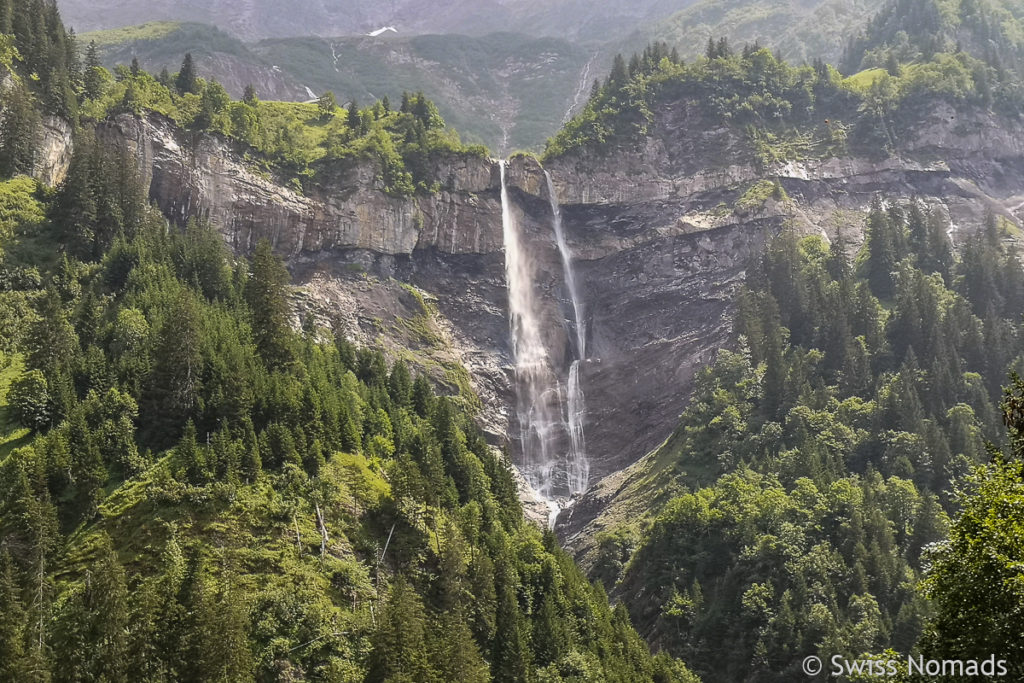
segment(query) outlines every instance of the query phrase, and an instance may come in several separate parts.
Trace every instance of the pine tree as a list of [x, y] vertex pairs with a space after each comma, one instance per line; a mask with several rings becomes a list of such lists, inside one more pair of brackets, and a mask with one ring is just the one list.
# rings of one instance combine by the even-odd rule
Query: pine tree
[[405, 578], [399, 575], [392, 586], [388, 599], [380, 616], [374, 637], [367, 680], [380, 681], [432, 681], [436, 679], [436, 674], [428, 658], [426, 616], [419, 598]]
[[528, 643], [526, 626], [516, 598], [515, 585], [517, 581], [514, 571], [508, 564], [508, 560], [503, 559], [498, 569], [496, 582], [497, 604], [491, 664], [493, 679], [496, 683], [517, 683], [528, 679], [532, 668], [531, 655]]
[[24, 656], [24, 642], [27, 623], [27, 616], [19, 596], [20, 592], [12, 559], [6, 547], [0, 550], [0, 679], [11, 681], [27, 680], [26, 662]]
[[180, 95], [184, 95], [190, 93], [196, 94], [198, 91], [198, 76], [191, 53], [186, 53], [183, 60], [181, 67], [175, 81], [175, 87]]
[[246, 299], [252, 315], [254, 335], [258, 352], [269, 368], [282, 368], [293, 360], [292, 333], [289, 322], [290, 312], [287, 300], [288, 273], [281, 261], [274, 255], [268, 242], [264, 240], [257, 245], [251, 260], [251, 274], [246, 286]]
[[208, 466], [206, 449], [199, 446], [197, 442], [195, 425], [189, 419], [185, 426], [183, 434], [176, 447], [175, 452], [184, 470], [186, 481], [193, 485], [199, 486], [207, 483], [209, 467]]
[[142, 421], [154, 442], [163, 445], [174, 442], [178, 436], [177, 430], [197, 407], [202, 385], [203, 358], [201, 349], [202, 339], [201, 323], [197, 306], [191, 294], [183, 290], [178, 296], [157, 333], [153, 356], [154, 364], [147, 383], [144, 405], [145, 417]]
[[[362, 125], [358, 105], [355, 99], [353, 98], [348, 107], [347, 120], [348, 127], [353, 135], [358, 135]], [[407, 104], [408, 100], [406, 100], [403, 105]]]
[[608, 86], [615, 88], [620, 88], [629, 82], [629, 72], [625, 60], [621, 54], [616, 54], [608, 80]]
[[257, 91], [253, 84], [250, 83], [245, 86], [242, 101], [249, 106], [257, 106], [259, 102]]
[[102, 94], [103, 80], [103, 68], [99, 55], [98, 48], [95, 41], [90, 41], [86, 54], [84, 77], [84, 93], [85, 98], [91, 100], [99, 98]]
[[108, 535], [101, 533], [98, 544], [97, 557], [91, 564], [83, 583], [65, 604], [59, 619], [56, 640], [57, 660], [60, 664], [60, 677], [64, 680], [98, 680], [127, 683], [125, 672], [127, 667], [126, 656], [128, 651], [129, 599], [124, 571], [117, 558]]
[[881, 199], [877, 196], [873, 199], [867, 222], [865, 244], [867, 255], [867, 278], [873, 293], [882, 300], [892, 296], [894, 289], [893, 274], [896, 270], [898, 258], [892, 230], [881, 203]]
[[34, 171], [35, 159], [40, 133], [40, 117], [33, 104], [31, 95], [21, 83], [16, 81], [4, 91], [4, 105], [0, 113], [0, 178], [17, 174], [30, 174]]

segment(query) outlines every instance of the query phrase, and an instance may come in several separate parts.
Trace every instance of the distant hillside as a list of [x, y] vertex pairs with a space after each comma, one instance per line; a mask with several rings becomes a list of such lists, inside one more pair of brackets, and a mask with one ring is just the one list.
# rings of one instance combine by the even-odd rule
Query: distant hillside
[[319, 0], [315, 2], [289, 3], [285, 12], [275, 0], [200, 0], [184, 3], [161, 0], [139, 3], [126, 0], [61, 0], [60, 4], [65, 20], [81, 30], [95, 30], [159, 20], [214, 24], [243, 39], [308, 35], [328, 36], [365, 34], [385, 26], [393, 26], [403, 35], [454, 33], [479, 36], [502, 30], [545, 36], [603, 42], [622, 38], [643, 22], [668, 16], [693, 0], [606, 0], [596, 3], [589, 0], [460, 0], [438, 4], [429, 0], [392, 0], [386, 3], [361, 0]]
[[425, 91], [436, 102], [441, 113], [468, 141], [483, 143], [495, 151], [508, 152], [520, 148], [536, 148], [557, 131], [573, 102], [584, 103], [590, 87], [590, 75], [605, 70], [593, 51], [553, 37], [538, 39], [504, 33], [477, 38], [461, 36], [420, 36], [405, 38], [390, 33], [375, 37], [273, 39], [247, 44], [209, 25], [161, 22], [82, 35], [82, 46], [95, 39], [107, 67], [128, 63], [136, 56], [144, 69], [157, 74], [163, 67], [175, 73], [187, 51], [197, 59], [201, 75], [219, 80], [232, 95], [239, 98], [247, 83], [253, 83], [263, 99], [305, 100], [331, 89], [342, 103], [353, 100], [365, 103], [387, 96], [397, 102], [403, 91]]
[[734, 44], [759, 42], [781, 52], [782, 56], [793, 61], [810, 61], [816, 57], [831, 62], [838, 61], [848, 37], [866, 23], [882, 4], [882, 0], [703, 0], [692, 4], [667, 18], [645, 26], [634, 33], [626, 42], [626, 51], [638, 50], [651, 40], [660, 40], [676, 46], [685, 58], [702, 54], [709, 37], [727, 36]]
[[986, 63], [997, 71], [1009, 68], [1019, 72], [1024, 62], [1024, 4], [1003, 0], [889, 0], [860, 34], [851, 38], [843, 60], [845, 68], [850, 71], [867, 68], [932, 60], [936, 54], [963, 51]]
[[331, 89], [342, 99], [373, 100], [387, 95], [395, 100], [404, 90], [429, 92], [445, 119], [469, 141], [483, 143], [495, 151], [507, 152], [517, 148], [535, 147], [558, 129], [577, 92], [584, 101], [591, 82], [583, 76], [593, 53], [565, 41], [553, 39], [532, 39], [512, 34], [496, 34], [480, 38], [457, 36], [420, 36], [408, 39], [398, 38], [294, 39], [262, 41], [252, 48], [266, 61], [296, 75], [316, 91]]
[[212, 26], [193, 23], [151, 22], [146, 24], [88, 33], [80, 36], [80, 45], [83, 49], [92, 41], [96, 42], [105, 65], [112, 68], [120, 64], [129, 64], [133, 58], [138, 58], [142, 68], [155, 74], [166, 68], [173, 74], [179, 67], [186, 51], [192, 54], [201, 73], [216, 78], [233, 97], [240, 98], [246, 85], [252, 83], [264, 98], [290, 101], [311, 99], [309, 93], [301, 83], [301, 78], [283, 72], [265, 61], [240, 40]]

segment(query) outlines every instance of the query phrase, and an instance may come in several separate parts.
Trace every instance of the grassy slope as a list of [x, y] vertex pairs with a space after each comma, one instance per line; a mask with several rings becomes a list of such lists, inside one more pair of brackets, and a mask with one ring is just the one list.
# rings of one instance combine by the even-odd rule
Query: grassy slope
[[80, 45], [85, 46], [91, 41], [95, 41], [106, 64], [128, 63], [134, 55], [147, 63], [164, 63], [173, 71], [180, 63], [185, 52], [200, 54], [223, 53], [258, 60], [256, 56], [239, 40], [214, 27], [197, 23], [153, 22], [145, 24], [83, 34], [79, 38]]
[[14, 449], [27, 444], [29, 440], [29, 430], [21, 426], [11, 413], [10, 407], [7, 401], [7, 394], [11, 383], [23, 369], [23, 362], [20, 356], [5, 356], [0, 351], [0, 462]]
[[757, 41], [780, 51], [784, 57], [800, 62], [817, 57], [834, 62], [839, 58], [848, 36], [861, 28], [881, 5], [883, 0], [704, 0], [664, 20], [653, 24], [638, 32], [630, 39], [628, 49], [637, 49], [650, 40], [663, 40], [678, 47], [683, 56], [690, 57], [702, 54], [709, 37], [727, 36], [734, 45]]

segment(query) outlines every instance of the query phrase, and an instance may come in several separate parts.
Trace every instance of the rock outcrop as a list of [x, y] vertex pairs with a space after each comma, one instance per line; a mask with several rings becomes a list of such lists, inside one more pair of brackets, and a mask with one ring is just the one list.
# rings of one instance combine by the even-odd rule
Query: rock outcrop
[[184, 131], [163, 117], [122, 115], [101, 124], [98, 135], [125, 149], [137, 158], [152, 200], [173, 220], [184, 221], [193, 216], [207, 219], [221, 230], [232, 247], [241, 252], [248, 252], [259, 240], [266, 239], [286, 258], [296, 259], [348, 249], [365, 249], [388, 255], [410, 254], [417, 249], [435, 248], [450, 254], [487, 253], [501, 250], [500, 208], [497, 204], [497, 177], [493, 162], [482, 157], [454, 156], [436, 160], [433, 173], [449, 189], [426, 197], [392, 197], [385, 193], [374, 162], [341, 163], [323, 173], [328, 180], [306, 192], [281, 177], [275, 177], [244, 159], [245, 150], [216, 136]]
[[[54, 187], [62, 182], [67, 173], [73, 152], [73, 132], [71, 124], [64, 119], [50, 115], [44, 115], [36, 132], [37, 142], [36, 151], [31, 175], [46, 186]], [[0, 126], [3, 126], [4, 94], [13, 86], [12, 75], [3, 72], [0, 76]]]

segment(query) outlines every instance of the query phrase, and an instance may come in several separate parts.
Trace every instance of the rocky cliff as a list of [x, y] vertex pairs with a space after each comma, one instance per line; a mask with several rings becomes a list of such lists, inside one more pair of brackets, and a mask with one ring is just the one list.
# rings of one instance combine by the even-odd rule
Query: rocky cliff
[[[749, 158], [743, 133], [694, 120], [691, 105], [680, 101], [659, 111], [649, 137], [640, 147], [554, 160], [548, 166], [561, 204], [567, 238], [574, 255], [591, 348], [581, 371], [587, 406], [586, 435], [593, 482], [628, 466], [667, 437], [686, 401], [693, 373], [730, 340], [730, 305], [748, 262], [768, 236], [788, 223], [805, 232], [833, 236], [840, 231], [855, 246], [861, 235], [861, 215], [874, 193], [921, 198], [951, 215], [954, 238], [980, 224], [987, 209], [1010, 216], [1024, 205], [1024, 145], [1020, 123], [989, 114], [932, 107], [893, 156], [795, 160], [763, 170]], [[371, 162], [339, 166], [303, 193], [248, 163], [242, 150], [219, 138], [182, 132], [164, 119], [122, 116], [101, 125], [100, 134], [138, 157], [152, 198], [174, 221], [202, 215], [214, 223], [237, 252], [245, 253], [260, 239], [268, 239], [289, 262], [303, 290], [298, 303], [363, 342], [379, 344], [395, 356], [408, 358], [470, 401], [481, 400], [481, 421], [495, 443], [508, 443], [515, 459], [517, 426], [513, 406], [498, 168], [493, 160], [471, 157], [436, 158], [434, 172], [447, 190], [432, 195], [401, 198], [387, 196]], [[509, 164], [510, 196], [536, 267], [536, 292], [544, 307], [545, 342], [554, 363], [568, 362], [571, 307], [554, 236], [542, 168], [529, 157], [518, 157]], [[606, 486], [564, 517], [562, 534], [574, 537], [613, 495]]]
[[[33, 177], [48, 186], [53, 187], [63, 181], [69, 167], [73, 150], [72, 126], [65, 119], [49, 115], [41, 116], [38, 130], [36, 131], [37, 143], [32, 172]], [[0, 71], [0, 128], [3, 124], [4, 112], [4, 94], [13, 86], [12, 75]]]

